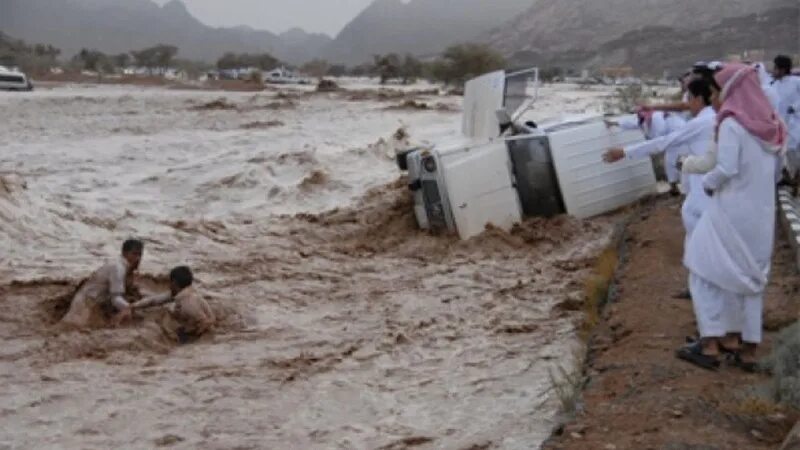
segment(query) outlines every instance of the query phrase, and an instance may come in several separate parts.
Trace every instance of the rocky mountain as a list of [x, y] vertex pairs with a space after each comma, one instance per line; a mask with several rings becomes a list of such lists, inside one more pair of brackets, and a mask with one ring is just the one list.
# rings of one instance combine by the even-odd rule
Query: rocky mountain
[[179, 58], [213, 61], [227, 51], [256, 53], [267, 52], [284, 61], [299, 64], [316, 57], [320, 50], [332, 40], [324, 35], [306, 33], [298, 29], [279, 35], [246, 27], [214, 28], [204, 24], [191, 15], [181, 0], [173, 0], [161, 7], [150, 0], [0, 0], [0, 29], [7, 34], [32, 42], [52, 43], [62, 49], [65, 56], [70, 56], [83, 48], [93, 48], [108, 53], [120, 53], [143, 48], [160, 43], [175, 45], [180, 49]]
[[424, 56], [438, 53], [451, 44], [475, 40], [494, 28], [504, 23], [530, 6], [533, 0], [376, 0], [345, 27], [324, 52], [324, 56], [331, 61], [354, 64], [370, 61], [373, 54], [398, 53], [410, 53]]
[[800, 54], [800, 7], [784, 7], [769, 10], [761, 13], [724, 19], [720, 22], [693, 33], [687, 33], [683, 30], [667, 27], [650, 27], [627, 33], [621, 37], [605, 44], [586, 61], [587, 66], [596, 67], [609, 67], [629, 65], [638, 73], [661, 74], [664, 69], [674, 74], [680, 73], [690, 62], [723, 57], [730, 54], [739, 54], [747, 50], [764, 50], [767, 61], [777, 54]]
[[281, 50], [278, 52], [287, 56], [282, 60], [288, 60], [293, 63], [307, 62], [321, 56], [323, 51], [332, 40], [328, 35], [319, 33], [309, 33], [299, 28], [292, 28], [278, 36], [281, 42]]
[[[486, 40], [510, 57], [515, 63], [548, 66], [596, 67], [626, 65], [656, 73], [676, 66], [685, 67], [686, 60], [716, 58], [750, 49], [764, 49], [768, 51], [799, 51], [797, 12], [800, 4], [797, 0], [655, 0], [534, 0], [534, 4], [524, 13], [485, 36]], [[782, 27], [780, 32], [773, 27]]]

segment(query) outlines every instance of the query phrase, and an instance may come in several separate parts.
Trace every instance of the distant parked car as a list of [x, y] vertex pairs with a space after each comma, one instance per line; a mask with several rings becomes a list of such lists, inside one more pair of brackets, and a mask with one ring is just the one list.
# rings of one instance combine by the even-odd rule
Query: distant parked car
[[292, 72], [282, 67], [277, 69], [276, 69], [269, 72], [264, 75], [263, 80], [265, 83], [276, 84], [297, 84], [306, 85], [311, 84], [311, 80], [304, 78], [298, 76]]
[[13, 70], [2, 66], [0, 66], [0, 90], [29, 91], [33, 91], [33, 86], [31, 80], [23, 73], [17, 70]]

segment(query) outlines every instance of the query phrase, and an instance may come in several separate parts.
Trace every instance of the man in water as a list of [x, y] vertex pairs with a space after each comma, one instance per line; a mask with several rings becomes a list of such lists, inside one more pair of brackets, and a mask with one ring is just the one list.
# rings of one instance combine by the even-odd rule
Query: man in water
[[208, 304], [193, 288], [193, 275], [189, 267], [182, 266], [172, 269], [169, 275], [170, 283], [170, 292], [163, 293], [140, 300], [132, 305], [132, 309], [144, 309], [171, 303], [167, 319], [161, 324], [165, 332], [172, 338], [182, 343], [186, 343], [208, 331], [213, 325], [216, 317]]
[[131, 316], [130, 304], [125, 299], [126, 288], [132, 280], [132, 276], [139, 266], [143, 253], [144, 245], [140, 240], [130, 239], [123, 243], [121, 255], [114, 258], [98, 269], [87, 279], [81, 285], [72, 300], [67, 314], [63, 317], [62, 322], [66, 324], [81, 327], [88, 326], [97, 313], [110, 312], [113, 324], [118, 324]]

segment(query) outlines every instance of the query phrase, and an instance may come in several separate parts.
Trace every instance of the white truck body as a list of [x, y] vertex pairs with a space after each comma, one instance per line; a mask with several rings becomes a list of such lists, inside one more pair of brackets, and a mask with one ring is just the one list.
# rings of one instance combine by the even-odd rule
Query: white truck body
[[23, 73], [19, 71], [6, 68], [7, 67], [0, 66], [0, 90], [6, 90], [29, 91], [33, 89], [30, 79]]
[[[427, 149], [416, 149], [405, 156], [414, 203], [415, 215], [420, 228], [457, 233], [464, 240], [482, 233], [488, 225], [509, 230], [525, 216], [548, 216], [565, 213], [581, 218], [587, 218], [617, 209], [655, 191], [656, 181], [651, 160], [625, 161], [612, 165], [602, 163], [602, 154], [611, 147], [632, 144], [645, 139], [640, 131], [609, 130], [599, 116], [578, 116], [533, 126], [520, 125], [513, 121], [525, 111], [526, 90], [530, 75], [538, 79], [538, 72], [534, 69], [509, 75], [501, 71], [484, 75], [466, 83], [461, 138], [437, 144]], [[512, 119], [508, 127], [513, 133], [501, 133], [501, 120], [504, 115]]]

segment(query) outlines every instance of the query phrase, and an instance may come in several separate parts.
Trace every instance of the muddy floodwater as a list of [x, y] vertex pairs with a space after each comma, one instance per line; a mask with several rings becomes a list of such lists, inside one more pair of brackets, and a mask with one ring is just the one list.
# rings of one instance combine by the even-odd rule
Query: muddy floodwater
[[[536, 449], [550, 431], [558, 406], [549, 375], [558, 365], [571, 365], [576, 298], [595, 257], [607, 242], [615, 222], [611, 216], [583, 222], [566, 217], [528, 220], [509, 234], [493, 229], [469, 241], [426, 234], [416, 228], [405, 183], [389, 155], [395, 146], [438, 139], [458, 132], [460, 97], [409, 94], [430, 108], [402, 107], [405, 99], [371, 92], [320, 94], [297, 92], [231, 93], [124, 87], [62, 86], [27, 94], [0, 93], [0, 242], [0, 449], [11, 448], [405, 449]], [[222, 319], [213, 334], [181, 347], [167, 340], [155, 324], [160, 311], [148, 311], [120, 329], [64, 330], [57, 323], [75, 286], [132, 236], [143, 238], [147, 247], [137, 280], [143, 294], [164, 289], [167, 270], [184, 263], [193, 267], [199, 289]], [[566, 87], [545, 87], [536, 114], [593, 111], [601, 106], [605, 94]], [[401, 126], [409, 137], [395, 136]]]

